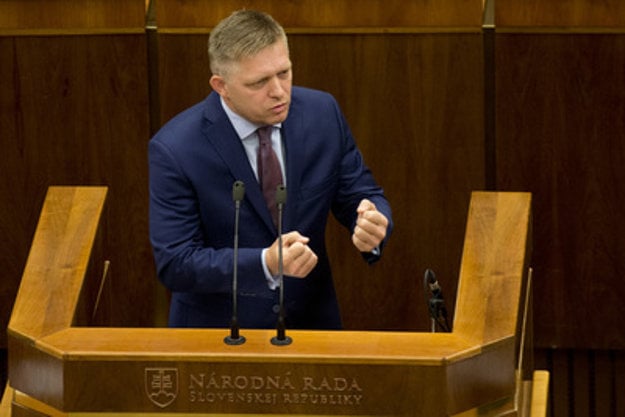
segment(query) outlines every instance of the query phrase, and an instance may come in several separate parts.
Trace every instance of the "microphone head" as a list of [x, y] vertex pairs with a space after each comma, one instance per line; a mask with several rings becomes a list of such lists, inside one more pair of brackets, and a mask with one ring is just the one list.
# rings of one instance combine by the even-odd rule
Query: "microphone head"
[[431, 269], [426, 269], [425, 274], [425, 279], [428, 284], [434, 284], [436, 281], [436, 277], [434, 273]]
[[283, 184], [279, 184], [276, 189], [276, 193], [275, 197], [277, 205], [285, 204], [287, 199], [287, 193], [286, 188]]
[[425, 275], [424, 279], [433, 295], [437, 296], [440, 295], [441, 289], [441, 288], [434, 273], [430, 268], [425, 271]]
[[238, 202], [242, 201], [244, 197], [245, 193], [245, 187], [243, 182], [239, 180], [238, 180], [233, 183], [232, 196], [233, 194], [233, 201]]

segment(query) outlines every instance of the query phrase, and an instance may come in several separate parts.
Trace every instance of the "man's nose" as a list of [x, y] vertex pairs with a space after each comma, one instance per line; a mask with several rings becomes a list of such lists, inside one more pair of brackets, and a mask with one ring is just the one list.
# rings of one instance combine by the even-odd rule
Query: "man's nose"
[[285, 90], [282, 85], [281, 80], [278, 79], [278, 77], [272, 77], [269, 81], [269, 92], [270, 96], [274, 97], [278, 97], [278, 98], [283, 96], [285, 92]]

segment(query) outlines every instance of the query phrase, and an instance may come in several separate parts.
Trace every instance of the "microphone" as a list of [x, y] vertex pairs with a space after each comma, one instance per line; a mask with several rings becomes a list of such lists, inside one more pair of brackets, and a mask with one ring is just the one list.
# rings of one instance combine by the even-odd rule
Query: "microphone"
[[232, 194], [235, 205], [234, 243], [233, 250], [233, 260], [232, 299], [232, 306], [233, 304], [230, 334], [224, 338], [224, 342], [229, 345], [239, 345], [245, 342], [245, 337], [239, 335], [238, 314], [237, 298], [238, 290], [237, 288], [238, 284], [238, 252], [239, 224], [240, 206], [245, 194], [245, 187], [242, 181], [237, 180], [233, 184]]
[[292, 339], [286, 335], [285, 315], [284, 304], [283, 256], [282, 245], [282, 221], [283, 207], [286, 202], [287, 196], [286, 187], [281, 184], [277, 186], [276, 193], [276, 202], [278, 210], [278, 274], [280, 290], [279, 295], [279, 312], [277, 324], [277, 335], [271, 339], [271, 343], [278, 346], [288, 345], [292, 343]]
[[424, 284], [425, 292], [430, 292], [431, 296], [427, 303], [429, 312], [431, 319], [431, 331], [435, 333], [437, 324], [444, 332], [450, 332], [451, 330], [447, 320], [447, 311], [445, 306], [445, 302], [443, 297], [442, 290], [434, 273], [431, 269], [426, 269], [424, 276]]

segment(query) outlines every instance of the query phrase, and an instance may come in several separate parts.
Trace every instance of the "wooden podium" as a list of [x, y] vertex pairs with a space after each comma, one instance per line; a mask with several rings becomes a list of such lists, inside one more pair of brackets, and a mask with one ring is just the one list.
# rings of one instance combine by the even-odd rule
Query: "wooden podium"
[[495, 415], [503, 410], [509, 415], [526, 415], [523, 404], [529, 404], [527, 382], [532, 379], [529, 330], [529, 249], [531, 226], [530, 194], [522, 193], [473, 192], [469, 209], [452, 333], [341, 331], [288, 331], [294, 342], [287, 346], [274, 346], [270, 342], [276, 330], [241, 330], [247, 341], [238, 347], [224, 344], [228, 329], [113, 328], [79, 326], [94, 305], [84, 295], [86, 286], [99, 286], [103, 260], [95, 259], [100, 219], [107, 191], [105, 187], [51, 187], [47, 194], [8, 329], [10, 385], [13, 391], [12, 408], [16, 416], [143, 415], [157, 413], [164, 415], [324, 415], [403, 416]]

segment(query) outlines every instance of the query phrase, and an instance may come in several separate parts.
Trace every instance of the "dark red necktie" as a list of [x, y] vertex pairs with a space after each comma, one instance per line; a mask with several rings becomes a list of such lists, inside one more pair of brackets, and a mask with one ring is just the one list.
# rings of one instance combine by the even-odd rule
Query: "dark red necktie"
[[279, 161], [272, 147], [271, 134], [273, 126], [265, 126], [258, 129], [257, 132], [259, 139], [259, 146], [257, 158], [257, 168], [259, 180], [267, 206], [271, 213], [274, 225], [278, 224], [278, 212], [275, 197], [277, 186], [283, 183], [281, 168]]

